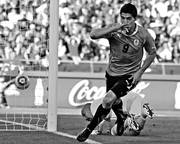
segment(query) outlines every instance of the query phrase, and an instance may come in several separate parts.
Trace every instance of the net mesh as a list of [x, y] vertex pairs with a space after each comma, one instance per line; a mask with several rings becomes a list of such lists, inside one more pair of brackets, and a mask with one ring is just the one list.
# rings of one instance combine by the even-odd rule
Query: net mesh
[[[47, 126], [47, 77], [39, 77], [40, 74], [41, 73], [37, 72], [31, 75], [26, 74], [26, 75], [29, 79], [29, 87], [24, 89], [25, 88], [18, 89], [15, 82], [17, 78], [17, 76], [13, 78], [10, 75], [11, 79], [5, 80], [7, 76], [8, 75], [4, 75], [0, 77], [2, 78], [0, 89], [1, 87], [0, 104], [1, 108], [0, 109], [0, 130], [45, 130]], [[26, 71], [25, 70], [23, 75], [25, 75]]]
[[[47, 126], [47, 77], [41, 77], [40, 79], [39, 75], [43, 72], [40, 72], [36, 71], [36, 73], [30, 75], [26, 74], [26, 71], [24, 71], [23, 75], [26, 75], [29, 79], [29, 87], [24, 89], [23, 87], [20, 89], [17, 88], [17, 84], [15, 82], [17, 78], [17, 77], [22, 74], [19, 74], [13, 78], [12, 78], [11, 74], [10, 76], [5, 75], [1, 76], [2, 79], [0, 89], [1, 87], [0, 104], [1, 108], [0, 109], [0, 130], [45, 130]], [[5, 78], [7, 77], [11, 77], [9, 79]]]
[[14, 130], [21, 130], [25, 131], [46, 130], [47, 124], [47, 119], [45, 114], [32, 114], [14, 113], [12, 114], [10, 113], [0, 114], [1, 119], [0, 120], [0, 130], [7, 130], [5, 131]]

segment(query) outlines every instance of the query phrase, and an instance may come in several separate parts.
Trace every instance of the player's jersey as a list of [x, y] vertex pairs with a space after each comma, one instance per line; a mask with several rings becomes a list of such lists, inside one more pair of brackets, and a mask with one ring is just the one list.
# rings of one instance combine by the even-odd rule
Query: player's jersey
[[137, 116], [134, 116], [134, 119], [139, 126], [139, 129], [137, 130], [130, 129], [129, 126], [126, 126], [125, 130], [124, 128], [124, 132], [123, 135], [128, 136], [136, 136], [140, 134], [142, 129], [143, 129], [146, 122], [146, 119], [142, 118], [143, 117], [139, 115], [135, 115]]
[[155, 51], [155, 46], [154, 41], [150, 34], [149, 34], [147, 30], [140, 26], [136, 24], [136, 28], [133, 34], [129, 35], [124, 34], [123, 32], [118, 32], [120, 31], [110, 33], [107, 38], [108, 38], [110, 46], [110, 51], [109, 64], [107, 70], [108, 74], [112, 76], [132, 75], [134, 73], [141, 67], [141, 62], [143, 55], [143, 47], [149, 53], [153, 53], [151, 52]]

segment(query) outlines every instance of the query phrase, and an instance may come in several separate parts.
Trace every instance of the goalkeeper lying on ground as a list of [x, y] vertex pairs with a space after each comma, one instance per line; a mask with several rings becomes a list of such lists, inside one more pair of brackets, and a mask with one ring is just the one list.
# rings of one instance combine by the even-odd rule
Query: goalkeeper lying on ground
[[[142, 105], [141, 112], [138, 114], [130, 114], [129, 112], [130, 108], [127, 108], [128, 111], [122, 110], [122, 116], [124, 123], [120, 126], [118, 128], [116, 123], [112, 126], [111, 122], [112, 118], [112, 112], [110, 112], [104, 120], [98, 125], [97, 129], [92, 132], [92, 134], [97, 135], [99, 135], [103, 133], [105, 125], [107, 130], [106, 133], [113, 135], [123, 135], [121, 134], [128, 136], [135, 136], [139, 135], [142, 129], [143, 129], [146, 122], [146, 118], [148, 117], [151, 118], [153, 117], [153, 113], [151, 108], [150, 108], [149, 104], [146, 103]], [[98, 105], [99, 102], [101, 102], [101, 100], [95, 100], [92, 104], [88, 103], [89, 104], [84, 105], [81, 112], [83, 117], [88, 121], [91, 121], [93, 114], [94, 105]], [[120, 99], [115, 103], [121, 103], [121, 99]], [[131, 107], [132, 104], [134, 100], [133, 100], [130, 105], [127, 106], [130, 107]]]

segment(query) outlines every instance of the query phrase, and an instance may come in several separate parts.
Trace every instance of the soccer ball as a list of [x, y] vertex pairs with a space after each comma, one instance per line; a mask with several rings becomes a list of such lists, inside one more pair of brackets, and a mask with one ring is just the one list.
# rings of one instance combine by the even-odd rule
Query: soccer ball
[[21, 90], [26, 89], [28, 88], [30, 84], [28, 76], [27, 76], [23, 74], [19, 75], [15, 78], [15, 84], [18, 89], [23, 89]]

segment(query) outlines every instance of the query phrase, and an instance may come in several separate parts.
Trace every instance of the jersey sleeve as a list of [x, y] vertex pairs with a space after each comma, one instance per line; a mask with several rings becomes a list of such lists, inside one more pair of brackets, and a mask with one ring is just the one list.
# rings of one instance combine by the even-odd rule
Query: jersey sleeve
[[145, 31], [145, 40], [144, 47], [146, 51], [148, 54], [152, 54], [156, 52], [156, 48], [154, 39], [152, 37], [148, 31]]
[[[105, 33], [104, 38], [110, 39], [112, 36], [113, 32], [110, 32], [106, 34]], [[106, 27], [109, 28], [113, 26], [113, 24], [111, 24]]]

